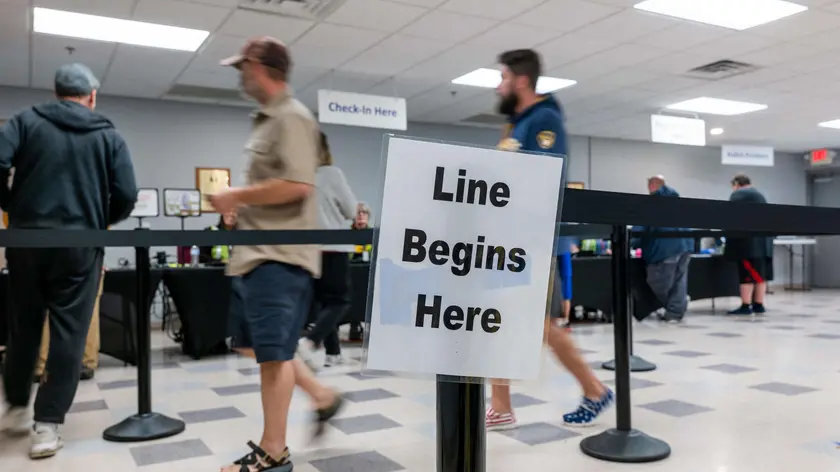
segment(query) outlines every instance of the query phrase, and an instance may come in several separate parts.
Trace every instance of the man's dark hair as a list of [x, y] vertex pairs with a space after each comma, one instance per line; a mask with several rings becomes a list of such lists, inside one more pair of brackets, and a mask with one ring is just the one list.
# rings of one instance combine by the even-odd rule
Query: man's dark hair
[[738, 174], [732, 179], [731, 184], [734, 185], [741, 187], [751, 185], [751, 181], [749, 177], [747, 175], [743, 174]]
[[511, 73], [517, 76], [526, 76], [529, 80], [530, 85], [532, 89], [536, 90], [537, 82], [539, 77], [542, 73], [541, 59], [538, 53], [531, 49], [519, 49], [504, 52], [499, 56], [498, 61], [509, 69]]

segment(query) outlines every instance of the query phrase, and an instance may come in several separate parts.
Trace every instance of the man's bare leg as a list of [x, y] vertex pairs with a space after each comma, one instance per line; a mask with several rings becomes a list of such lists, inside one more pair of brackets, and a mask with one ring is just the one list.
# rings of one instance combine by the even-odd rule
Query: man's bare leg
[[312, 400], [313, 404], [316, 409], [324, 409], [330, 407], [336, 400], [338, 396], [337, 392], [325, 386], [317, 380], [310, 369], [304, 363], [296, 359], [290, 362], [292, 362], [294, 368], [296, 385], [306, 392]]
[[757, 304], [763, 305], [767, 287], [767, 283], [758, 283], [760, 284], [755, 284], [754, 289], [754, 295], [753, 302]]
[[264, 420], [264, 430], [260, 446], [271, 456], [277, 458], [281, 457], [286, 449], [287, 421], [293, 392], [295, 384], [295, 376], [294, 361], [277, 361], [260, 364], [262, 390], [262, 401]]
[[[747, 284], [740, 284], [740, 294], [743, 305], [751, 305], [753, 302], [753, 291], [757, 286], [751, 283]], [[761, 295], [761, 299], [763, 303], [764, 291], [762, 291]], [[760, 294], [756, 293], [756, 297]], [[766, 284], [765, 286], [765, 292], [766, 290]]]
[[605, 393], [606, 389], [590, 367], [582, 357], [578, 348], [569, 334], [563, 329], [554, 325], [549, 318], [546, 318], [546, 323], [547, 343], [554, 353], [559, 362], [576, 378], [582, 389], [585, 396], [590, 399], [597, 400]]

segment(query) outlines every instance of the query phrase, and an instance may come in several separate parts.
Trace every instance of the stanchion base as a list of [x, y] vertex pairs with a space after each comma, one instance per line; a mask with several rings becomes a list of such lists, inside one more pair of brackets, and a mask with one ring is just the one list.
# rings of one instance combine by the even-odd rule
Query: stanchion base
[[645, 463], [663, 460], [671, 455], [671, 447], [663, 441], [649, 436], [639, 430], [622, 431], [615, 429], [609, 429], [603, 433], [583, 439], [580, 444], [582, 452], [591, 457], [605, 461], [621, 463]]
[[[629, 357], [630, 369], [631, 372], [647, 372], [652, 371], [657, 369], [656, 365], [647, 361], [640, 357], [633, 355]], [[611, 360], [602, 364], [602, 368], [606, 370], [615, 371], [615, 360]]]
[[185, 429], [185, 423], [179, 420], [173, 419], [157, 413], [148, 413], [135, 415], [127, 418], [121, 422], [106, 429], [103, 433], [103, 440], [114, 442], [138, 442], [154, 440], [170, 437], [182, 433]]

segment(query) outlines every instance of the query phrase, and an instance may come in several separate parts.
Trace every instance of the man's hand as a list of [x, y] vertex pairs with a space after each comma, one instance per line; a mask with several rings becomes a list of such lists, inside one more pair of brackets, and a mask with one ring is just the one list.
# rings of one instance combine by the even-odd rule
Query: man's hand
[[237, 193], [236, 189], [228, 188], [208, 197], [211, 203], [216, 211], [222, 214], [232, 212], [238, 209], [242, 204]]

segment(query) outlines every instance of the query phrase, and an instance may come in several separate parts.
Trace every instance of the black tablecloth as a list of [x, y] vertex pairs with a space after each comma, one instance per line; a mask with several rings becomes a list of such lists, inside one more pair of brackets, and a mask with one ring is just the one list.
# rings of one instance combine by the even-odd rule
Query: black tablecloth
[[[136, 306], [136, 271], [132, 269], [113, 269], [106, 271], [103, 286], [103, 292], [100, 302], [100, 352], [109, 355], [132, 365], [136, 365], [136, 336], [135, 332], [137, 311]], [[144, 314], [148, 312], [162, 278], [163, 272], [159, 269], [152, 269], [147, 305], [143, 309]]]
[[[573, 306], [581, 305], [608, 313], [612, 313], [612, 282], [610, 257], [573, 258]], [[688, 283], [688, 293], [692, 300], [739, 296], [739, 282], [737, 274], [737, 268], [733, 262], [719, 256], [694, 256], [689, 266]], [[633, 259], [630, 265], [630, 280], [634, 303], [634, 315], [640, 319], [663, 306], [654, 296], [646, 282], [645, 267], [641, 260]]]
[[177, 310], [181, 323], [183, 342], [182, 347], [184, 354], [197, 359], [207, 355], [227, 352], [225, 341], [228, 335], [228, 319], [231, 291], [231, 278], [226, 276], [223, 267], [201, 267], [199, 268], [174, 268], [165, 271], [163, 279]]

